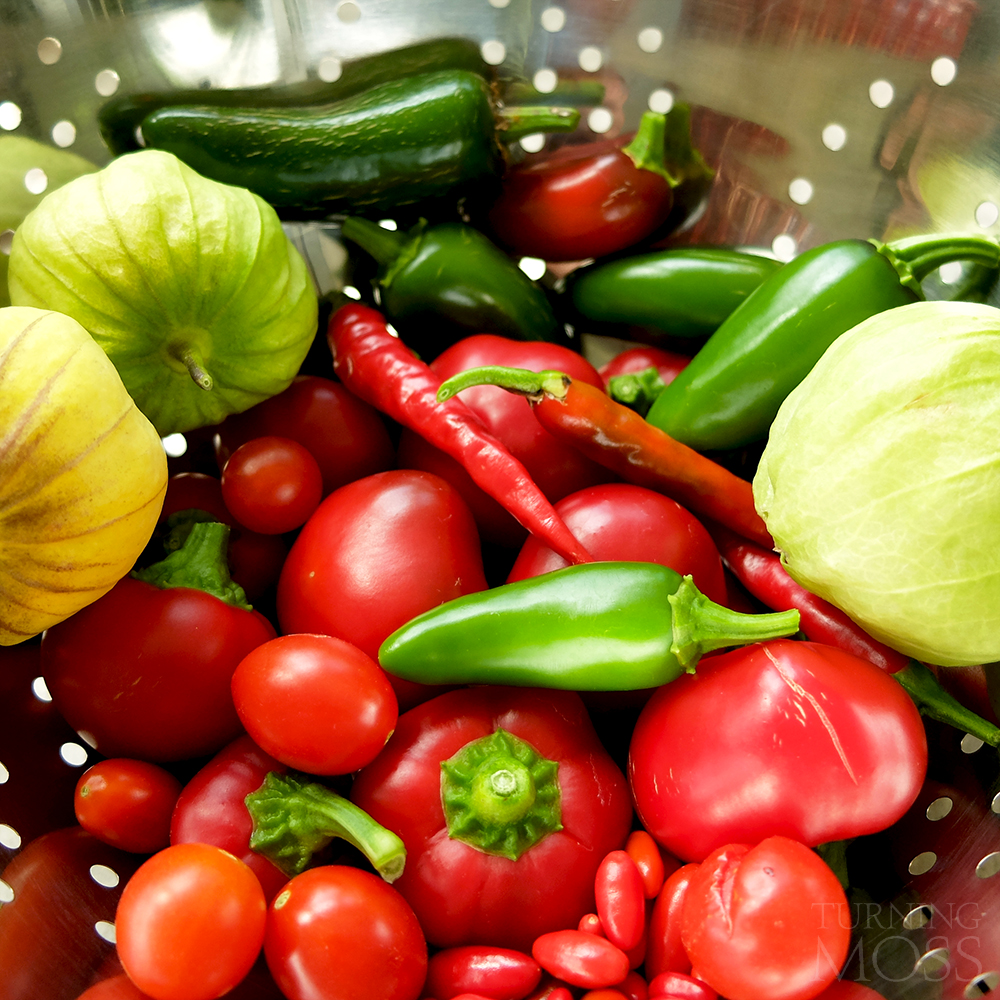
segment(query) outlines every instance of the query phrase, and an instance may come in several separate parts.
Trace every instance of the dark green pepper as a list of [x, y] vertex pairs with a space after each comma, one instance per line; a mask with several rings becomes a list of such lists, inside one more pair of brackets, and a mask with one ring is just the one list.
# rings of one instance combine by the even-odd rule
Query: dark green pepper
[[103, 105], [98, 114], [98, 124], [103, 139], [114, 156], [142, 148], [135, 132], [145, 117], [160, 108], [183, 105], [208, 105], [222, 107], [284, 107], [329, 104], [390, 81], [417, 74], [446, 69], [462, 69], [490, 79], [492, 69], [483, 60], [478, 42], [466, 38], [446, 37], [421, 41], [408, 46], [342, 61], [340, 76], [334, 82], [313, 78], [293, 83], [249, 88], [167, 91], [119, 95]]
[[577, 690], [636, 690], [662, 685], [691, 670], [704, 652], [790, 635], [798, 630], [798, 611], [758, 615], [738, 613], [711, 601], [696, 589], [691, 580], [660, 564], [634, 562], [595, 562], [566, 568], [449, 601], [413, 619], [384, 640], [378, 658], [386, 672], [405, 679], [430, 684], [496, 684]]
[[[545, 294], [513, 261], [476, 228], [454, 221], [428, 227], [423, 220], [405, 234], [388, 230], [365, 218], [349, 217], [342, 222], [342, 235], [372, 255], [380, 265], [378, 277], [381, 307], [393, 323], [401, 327], [406, 342], [417, 348], [418, 327], [435, 329], [437, 350], [469, 333], [491, 333], [513, 339], [563, 342], [566, 338]], [[454, 327], [454, 336], [442, 336], [442, 318]], [[415, 330], [412, 336], [402, 324], [408, 324]]]
[[877, 313], [924, 298], [920, 282], [945, 263], [962, 260], [996, 269], [1000, 264], [1000, 245], [984, 237], [951, 234], [910, 237], [887, 244], [878, 241], [842, 240], [808, 250], [774, 272], [726, 319], [677, 378], [660, 393], [647, 414], [647, 420], [677, 440], [699, 450], [731, 449], [764, 438], [782, 402], [807, 374], [834, 340], [857, 324]]
[[722, 247], [692, 247], [654, 251], [589, 265], [573, 273], [567, 283], [567, 292], [577, 313], [586, 319], [600, 323], [621, 324], [643, 328], [642, 340], [653, 343], [667, 336], [691, 338], [708, 336], [766, 279], [782, 266], [772, 258]]
[[206, 177], [251, 189], [285, 215], [322, 215], [340, 211], [383, 210], [441, 197], [476, 182], [498, 177], [505, 163], [503, 144], [533, 132], [571, 131], [580, 119], [578, 110], [567, 108], [495, 108], [490, 84], [476, 73], [460, 70], [442, 70], [393, 80], [328, 105], [287, 107], [225, 107], [182, 105], [160, 108], [143, 119], [140, 128], [145, 145], [171, 152]]

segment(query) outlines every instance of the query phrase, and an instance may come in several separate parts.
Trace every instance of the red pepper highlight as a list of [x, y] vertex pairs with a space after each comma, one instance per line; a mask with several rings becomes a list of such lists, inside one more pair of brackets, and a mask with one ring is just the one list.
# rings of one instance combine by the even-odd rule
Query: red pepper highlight
[[342, 306], [332, 315], [327, 334], [337, 376], [351, 391], [399, 423], [406, 426], [461, 463], [479, 487], [503, 505], [529, 531], [574, 564], [592, 561], [522, 465], [496, 438], [489, 434], [476, 416], [459, 399], [440, 403], [436, 396], [442, 382], [426, 363], [419, 360], [389, 329], [382, 314], [357, 302]]
[[532, 947], [532, 955], [542, 968], [572, 986], [596, 989], [615, 985], [622, 982], [630, 971], [628, 956], [605, 938], [577, 930], [561, 930], [547, 933], [538, 937]]
[[448, 401], [458, 391], [473, 385], [492, 384], [527, 396], [539, 423], [557, 439], [571, 443], [586, 456], [617, 473], [625, 481], [663, 493], [702, 517], [710, 517], [758, 544], [771, 547], [774, 542], [754, 505], [751, 484], [698, 452], [678, 442], [599, 389], [556, 371], [532, 372], [519, 369], [485, 367], [464, 372], [443, 383], [437, 398]]

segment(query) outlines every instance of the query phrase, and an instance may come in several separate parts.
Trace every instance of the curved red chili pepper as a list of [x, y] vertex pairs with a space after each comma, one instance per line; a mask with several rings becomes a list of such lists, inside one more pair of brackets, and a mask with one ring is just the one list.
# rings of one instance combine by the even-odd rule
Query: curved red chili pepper
[[634, 411], [610, 398], [601, 390], [556, 371], [531, 372], [523, 369], [484, 367], [463, 372], [447, 380], [437, 398], [450, 400], [454, 394], [472, 385], [493, 384], [528, 397], [538, 422], [556, 438], [570, 443], [588, 457], [617, 473], [624, 480], [665, 494], [698, 515], [710, 517], [756, 543], [769, 547], [774, 544], [763, 520], [755, 509], [751, 484], [695, 450], [676, 441]]
[[355, 394], [460, 462], [479, 487], [503, 505], [522, 525], [573, 564], [592, 561], [522, 465], [498, 440], [488, 433], [475, 415], [459, 400], [438, 401], [436, 395], [442, 381], [389, 330], [385, 319], [379, 312], [359, 303], [348, 303], [333, 313], [327, 333], [337, 376]]
[[784, 568], [777, 553], [762, 548], [721, 525], [705, 522], [728, 568], [751, 594], [772, 610], [799, 609], [801, 631], [812, 641], [834, 646], [870, 661], [888, 673], [894, 673], [906, 667], [911, 659], [873, 638], [838, 608], [807, 590], [794, 581]]

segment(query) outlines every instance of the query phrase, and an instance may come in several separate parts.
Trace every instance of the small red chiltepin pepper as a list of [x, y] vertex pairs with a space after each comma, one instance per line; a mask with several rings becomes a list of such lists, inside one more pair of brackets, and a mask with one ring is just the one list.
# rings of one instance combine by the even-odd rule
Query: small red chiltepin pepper
[[350, 391], [460, 462], [478, 486], [505, 507], [526, 529], [574, 565], [593, 561], [562, 520], [521, 463], [487, 430], [473, 413], [459, 400], [438, 401], [441, 379], [390, 331], [382, 314], [359, 303], [350, 303], [335, 311], [328, 328], [328, 342], [333, 355], [335, 373]]
[[760, 545], [770, 548], [774, 542], [754, 505], [751, 484], [687, 446], [673, 440], [634, 411], [618, 403], [601, 390], [556, 371], [534, 372], [522, 369], [487, 366], [460, 373], [442, 383], [437, 399], [446, 400], [472, 385], [492, 384], [527, 397], [541, 426], [559, 440], [570, 443], [588, 457], [618, 474], [625, 481], [663, 493], [695, 513], [715, 520]]

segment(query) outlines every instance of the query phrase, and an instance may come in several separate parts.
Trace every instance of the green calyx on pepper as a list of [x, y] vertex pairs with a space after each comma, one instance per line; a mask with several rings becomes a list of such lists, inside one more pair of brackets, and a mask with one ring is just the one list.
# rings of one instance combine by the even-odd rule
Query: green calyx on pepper
[[[186, 532], [183, 542], [161, 561], [130, 573], [132, 577], [160, 588], [185, 587], [204, 591], [232, 606], [248, 611], [252, 609], [241, 586], [231, 579], [226, 556], [230, 529], [228, 525], [212, 520], [194, 520], [189, 525], [185, 523], [181, 533]], [[178, 512], [186, 515], [194, 512]]]
[[249, 844], [251, 849], [263, 855], [290, 877], [304, 870], [314, 854], [335, 838], [343, 839], [361, 851], [384, 880], [391, 883], [402, 874], [406, 853], [404, 844], [396, 834], [379, 824], [358, 806], [321, 784], [287, 773], [268, 772], [260, 788], [246, 796], [245, 804], [253, 820], [253, 829]]
[[558, 780], [558, 762], [543, 758], [530, 744], [501, 728], [489, 735], [471, 742], [441, 764], [441, 800], [449, 836], [485, 853], [515, 860], [550, 833], [562, 829], [560, 788]]

